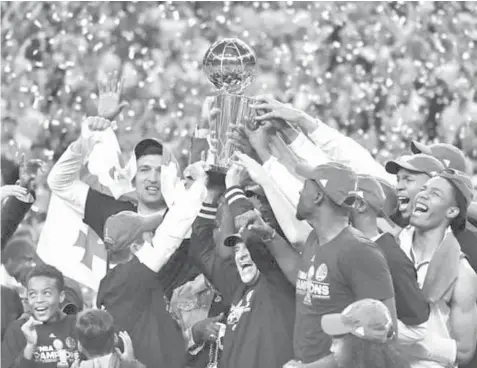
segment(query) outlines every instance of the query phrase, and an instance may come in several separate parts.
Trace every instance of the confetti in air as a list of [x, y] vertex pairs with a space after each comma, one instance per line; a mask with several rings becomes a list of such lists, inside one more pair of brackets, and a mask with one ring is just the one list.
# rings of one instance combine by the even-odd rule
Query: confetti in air
[[[7, 144], [12, 138], [27, 148], [33, 146], [58, 154], [76, 137], [83, 117], [96, 113], [97, 78], [117, 70], [124, 79], [124, 98], [130, 104], [122, 115], [118, 130], [128, 133], [118, 137], [124, 151], [130, 150], [139, 137], [157, 135], [157, 128], [181, 133], [167, 135], [180, 141], [177, 152], [179, 156], [187, 152], [191, 134], [200, 117], [204, 98], [215, 93], [201, 71], [201, 60], [208, 47], [218, 39], [230, 37], [243, 38], [256, 52], [260, 67], [257, 78], [246, 94], [273, 94], [276, 99], [293, 104], [330, 125], [338, 128], [364, 145], [381, 161], [400, 153], [413, 136], [426, 140], [457, 141], [472, 154], [475, 141], [461, 138], [463, 129], [476, 135], [477, 113], [474, 92], [476, 69], [477, 16], [475, 3], [429, 2], [356, 3], [320, 2], [255, 2], [46, 2], [2, 3], [2, 119], [7, 117], [15, 123], [2, 126], [2, 154], [13, 156], [19, 144]], [[24, 124], [38, 124], [38, 129], [30, 129]]]

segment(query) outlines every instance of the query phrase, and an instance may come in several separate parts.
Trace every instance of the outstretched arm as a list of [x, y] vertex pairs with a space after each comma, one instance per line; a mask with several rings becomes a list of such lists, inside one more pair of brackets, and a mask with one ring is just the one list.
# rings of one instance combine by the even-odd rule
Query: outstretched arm
[[[89, 186], [80, 180], [80, 171], [97, 138], [96, 133], [85, 134], [84, 132], [78, 139], [70, 145], [53, 167], [48, 177], [48, 184], [52, 192], [71, 206], [77, 212], [84, 218], [87, 196], [88, 196]], [[88, 117], [83, 124], [84, 129], [101, 132], [110, 127], [110, 121], [99, 117]]]
[[[206, 175], [204, 170], [204, 176], [196, 180], [188, 190], [179, 198], [175, 202], [156, 231], [152, 242], [154, 247], [143, 247], [137, 254], [140, 261], [153, 271], [158, 272], [168, 261], [181, 244], [184, 238], [191, 227], [199, 212], [207, 191], [206, 186]], [[153, 223], [155, 218], [150, 218]]]
[[193, 229], [189, 251], [190, 256], [199, 269], [205, 276], [223, 296], [227, 302], [231, 302], [234, 292], [241, 284], [238, 272], [233, 258], [222, 259], [217, 252], [214, 237], [215, 220], [217, 213], [217, 203], [204, 203], [202, 208], [193, 225]]
[[366, 149], [354, 140], [346, 136], [325, 124], [318, 119], [313, 118], [304, 112], [282, 103], [266, 96], [258, 96], [255, 98], [263, 102], [253, 107], [257, 109], [263, 109], [269, 111], [268, 113], [258, 116], [256, 120], [269, 120], [275, 118], [280, 118], [285, 120], [293, 126], [298, 128], [307, 134], [313, 143], [332, 160], [340, 162], [351, 167], [358, 173], [369, 174], [383, 179], [393, 185], [395, 184], [395, 176], [387, 173], [382, 165], [379, 164]]
[[471, 360], [475, 352], [477, 340], [477, 276], [466, 259], [462, 259], [459, 274], [454, 291], [451, 305], [450, 322], [451, 336], [455, 339], [457, 348], [456, 355], [457, 364], [465, 364]]

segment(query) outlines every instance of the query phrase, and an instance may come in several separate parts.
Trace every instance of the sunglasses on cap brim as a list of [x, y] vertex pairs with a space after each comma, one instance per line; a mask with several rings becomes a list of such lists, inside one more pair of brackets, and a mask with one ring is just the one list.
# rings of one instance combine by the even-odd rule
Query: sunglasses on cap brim
[[350, 192], [348, 196], [344, 201], [343, 204], [348, 207], [355, 207], [362, 203], [364, 203], [364, 199], [360, 193], [358, 192]]
[[451, 168], [447, 168], [439, 172], [433, 172], [431, 173], [431, 177], [436, 177], [440, 176], [452, 178], [460, 175], [459, 174], [459, 173], [464, 174], [459, 171]]

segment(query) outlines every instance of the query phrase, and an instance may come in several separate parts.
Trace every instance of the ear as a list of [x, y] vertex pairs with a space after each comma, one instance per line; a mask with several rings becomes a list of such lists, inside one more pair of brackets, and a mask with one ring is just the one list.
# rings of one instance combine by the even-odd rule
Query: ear
[[460, 209], [457, 207], [451, 207], [447, 209], [446, 213], [446, 217], [451, 220], [456, 218], [459, 214], [460, 213]]
[[322, 202], [324, 198], [324, 194], [320, 191], [321, 192], [317, 192], [313, 200], [313, 203], [317, 205], [318, 205]]
[[61, 305], [64, 302], [65, 298], [65, 292], [63, 291], [61, 291], [59, 295], [59, 301]]

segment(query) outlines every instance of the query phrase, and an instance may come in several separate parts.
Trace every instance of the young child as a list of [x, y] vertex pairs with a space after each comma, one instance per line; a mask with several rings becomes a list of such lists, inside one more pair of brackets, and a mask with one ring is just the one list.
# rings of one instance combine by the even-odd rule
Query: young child
[[63, 274], [53, 266], [47, 265], [40, 265], [33, 268], [26, 278], [27, 296], [28, 304], [32, 314], [29, 318], [20, 319], [11, 323], [6, 332], [2, 344], [1, 366], [5, 368], [19, 367], [68, 368], [78, 357], [78, 351], [75, 334], [75, 328], [76, 316], [66, 314], [61, 311], [60, 306], [65, 298]]
[[145, 366], [135, 359], [133, 345], [130, 337], [127, 332], [119, 332], [119, 337], [123, 343], [123, 352], [122, 354], [116, 346], [119, 342], [118, 336], [115, 332], [114, 320], [109, 312], [102, 310], [92, 309], [83, 312], [78, 315], [76, 326], [79, 350], [87, 359], [81, 362], [77, 362], [73, 367], [80, 368], [145, 368]]

